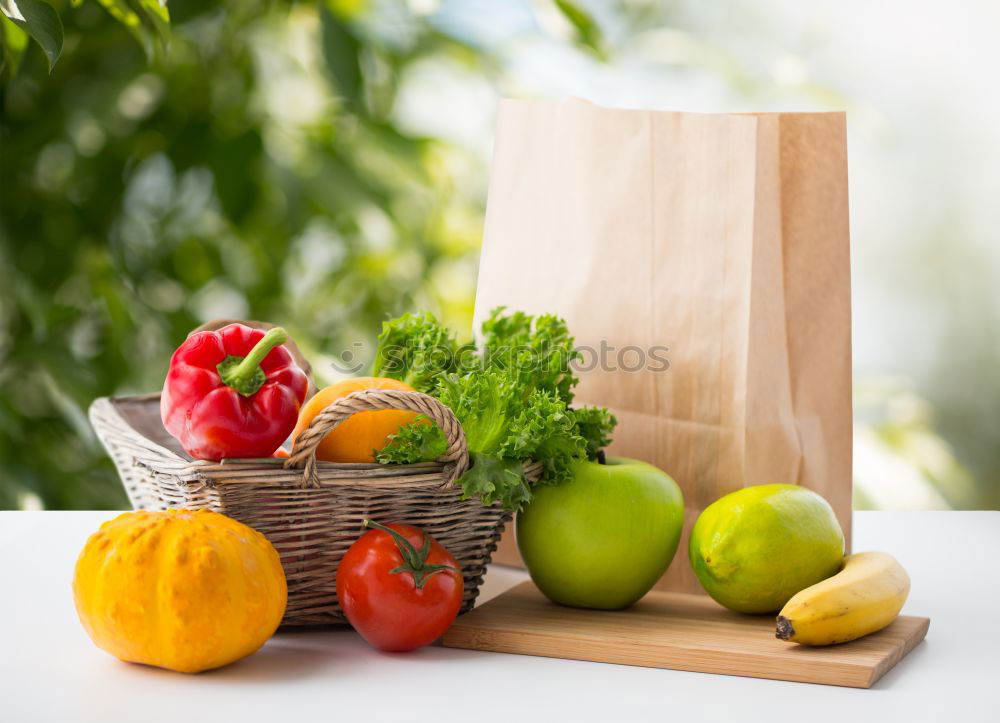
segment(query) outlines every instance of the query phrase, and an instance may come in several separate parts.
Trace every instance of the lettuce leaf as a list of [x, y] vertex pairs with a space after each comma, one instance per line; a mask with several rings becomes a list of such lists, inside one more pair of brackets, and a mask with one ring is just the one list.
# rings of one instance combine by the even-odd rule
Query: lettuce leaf
[[[608, 444], [616, 420], [606, 409], [593, 407], [570, 408], [577, 379], [570, 364], [580, 357], [563, 319], [550, 315], [532, 316], [519, 312], [505, 314], [502, 306], [494, 310], [482, 326], [483, 349], [479, 353], [469, 344], [459, 345], [452, 334], [429, 313], [410, 314], [384, 323], [373, 374], [403, 380], [418, 390], [434, 395], [454, 412], [465, 432], [472, 465], [459, 480], [465, 498], [477, 497], [486, 505], [498, 503], [514, 512], [531, 499], [531, 485], [523, 474], [523, 461], [536, 460], [543, 464], [540, 484], [556, 484], [569, 478], [573, 460], [597, 457], [599, 450]], [[440, 431], [432, 425], [416, 422], [401, 428], [375, 456], [380, 463], [409, 463], [434, 459], [442, 455], [446, 444]]]
[[[568, 479], [571, 461], [584, 457], [587, 447], [586, 441], [577, 433], [574, 416], [562, 401], [547, 391], [534, 389], [525, 397], [516, 371], [491, 367], [483, 371], [449, 375], [440, 380], [437, 397], [456, 414], [465, 432], [472, 465], [459, 481], [465, 498], [479, 497], [486, 506], [498, 501], [507, 509], [516, 510], [531, 498], [530, 485], [523, 472], [523, 461], [533, 459], [543, 463], [541, 483], [555, 483]], [[413, 462], [427, 459], [428, 439], [432, 436], [425, 424], [413, 423], [402, 428], [376, 456], [380, 462]]]
[[571, 410], [575, 420], [577, 431], [586, 442], [586, 452], [588, 459], [594, 460], [598, 458], [598, 453], [611, 443], [611, 436], [618, 420], [608, 409], [601, 407], [585, 406]]
[[532, 498], [530, 484], [524, 475], [521, 460], [503, 459], [475, 453], [470, 453], [471, 466], [458, 481], [463, 489], [463, 499], [479, 498], [486, 506], [498, 501], [506, 510], [517, 511]]
[[375, 453], [376, 460], [380, 463], [409, 463], [436, 460], [447, 452], [447, 441], [441, 429], [429, 421], [425, 415], [419, 415], [414, 421], [400, 428], [398, 432], [389, 436], [389, 440], [385, 447]]
[[457, 371], [464, 355], [475, 355], [475, 348], [470, 344], [459, 345], [451, 332], [437, 321], [433, 314], [426, 312], [417, 312], [384, 322], [378, 341], [378, 346], [373, 367], [373, 375], [392, 378], [405, 382], [418, 391], [434, 394], [440, 375]]
[[505, 315], [505, 307], [496, 307], [482, 325], [483, 360], [488, 367], [498, 367], [517, 371], [517, 382], [529, 393], [533, 388], [549, 392], [568, 405], [573, 401], [573, 387], [579, 382], [570, 365], [582, 356], [574, 347], [574, 338], [570, 335], [565, 321], [553, 315], [530, 316], [522, 312], [515, 312]]

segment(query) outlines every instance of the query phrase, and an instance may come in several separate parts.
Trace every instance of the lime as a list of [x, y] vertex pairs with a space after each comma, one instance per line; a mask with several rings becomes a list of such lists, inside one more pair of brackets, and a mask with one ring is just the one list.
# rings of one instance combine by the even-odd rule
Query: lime
[[830, 505], [816, 492], [794, 485], [774, 484], [748, 487], [720, 498], [704, 510], [696, 521], [690, 537], [689, 556], [695, 573], [707, 593], [722, 605], [739, 612], [762, 613], [778, 611], [797, 592], [840, 571], [844, 550], [844, 535]]

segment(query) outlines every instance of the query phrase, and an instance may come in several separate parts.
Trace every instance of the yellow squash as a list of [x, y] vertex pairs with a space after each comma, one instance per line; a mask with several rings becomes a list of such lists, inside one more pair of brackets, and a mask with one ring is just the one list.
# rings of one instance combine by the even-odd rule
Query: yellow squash
[[194, 673], [228, 664], [255, 652], [273, 634], [283, 616], [287, 600], [286, 580], [277, 552], [263, 535], [235, 520], [209, 511], [170, 510], [129, 512], [105, 523], [87, 542], [77, 562], [74, 580], [75, 603], [81, 622], [95, 644], [124, 661], [148, 664], [181, 672]]

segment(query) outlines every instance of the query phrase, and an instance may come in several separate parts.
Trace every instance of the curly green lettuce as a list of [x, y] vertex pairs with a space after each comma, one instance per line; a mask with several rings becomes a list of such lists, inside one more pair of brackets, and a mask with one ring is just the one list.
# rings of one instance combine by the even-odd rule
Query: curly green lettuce
[[593, 460], [598, 459], [598, 453], [611, 443], [613, 430], [617, 425], [617, 419], [608, 409], [601, 407], [584, 406], [571, 410], [579, 435], [585, 440], [587, 458]]
[[[482, 353], [470, 345], [462, 345], [429, 313], [410, 314], [384, 323], [373, 373], [405, 381], [418, 390], [436, 396], [455, 413], [465, 432], [472, 465], [459, 480], [465, 498], [478, 497], [486, 505], [498, 503], [515, 512], [531, 499], [531, 487], [522, 469], [525, 460], [538, 460], [542, 465], [541, 484], [556, 484], [569, 478], [572, 461], [597, 457], [600, 450], [609, 443], [616, 420], [606, 409], [594, 407], [569, 408], [577, 379], [570, 364], [579, 357], [564, 320], [551, 315], [531, 316], [518, 311], [507, 315], [501, 306], [482, 324]], [[447, 446], [440, 431], [434, 426], [416, 422], [402, 428], [375, 457], [381, 463], [410, 463], [438, 458]]]
[[518, 381], [526, 390], [537, 389], [550, 392], [568, 405], [573, 401], [573, 387], [579, 382], [571, 367], [572, 362], [581, 358], [564, 320], [553, 315], [530, 316], [522, 312], [505, 313], [505, 307], [496, 307], [482, 325], [482, 351], [484, 363], [488, 366], [516, 370]]
[[[479, 497], [486, 506], [498, 501], [507, 509], [517, 510], [531, 498], [531, 489], [522, 467], [524, 460], [536, 459], [544, 465], [540, 483], [557, 483], [570, 477], [570, 463], [586, 455], [586, 441], [577, 433], [574, 418], [563, 402], [547, 391], [533, 390], [525, 397], [516, 372], [496, 368], [462, 375], [449, 375], [441, 379], [438, 390], [439, 399], [454, 412], [464, 430], [472, 464], [459, 480], [465, 498]], [[377, 455], [379, 461], [408, 462], [422, 460], [428, 436], [427, 425], [411, 424], [401, 429]]]
[[392, 378], [405, 382], [418, 391], [433, 395], [440, 375], [458, 371], [463, 354], [474, 354], [476, 349], [470, 344], [458, 345], [453, 333], [437, 321], [433, 314], [426, 312], [419, 312], [383, 322], [373, 367], [373, 375]]
[[376, 461], [383, 464], [394, 463], [401, 464], [435, 460], [444, 455], [447, 450], [447, 441], [442, 431], [424, 415], [419, 415], [414, 421], [402, 427], [394, 434], [389, 436], [389, 440], [385, 447], [375, 452]]

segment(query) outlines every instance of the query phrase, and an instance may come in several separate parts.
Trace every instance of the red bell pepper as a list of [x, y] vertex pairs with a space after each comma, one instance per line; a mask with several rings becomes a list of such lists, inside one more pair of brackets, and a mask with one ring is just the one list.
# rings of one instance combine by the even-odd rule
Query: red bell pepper
[[235, 322], [216, 331], [204, 331], [191, 335], [173, 354], [161, 398], [161, 418], [166, 429], [193, 458], [215, 460], [227, 458], [271, 456], [293, 430], [307, 392], [308, 378], [282, 345], [287, 339], [287, 332], [277, 327], [264, 332]]

